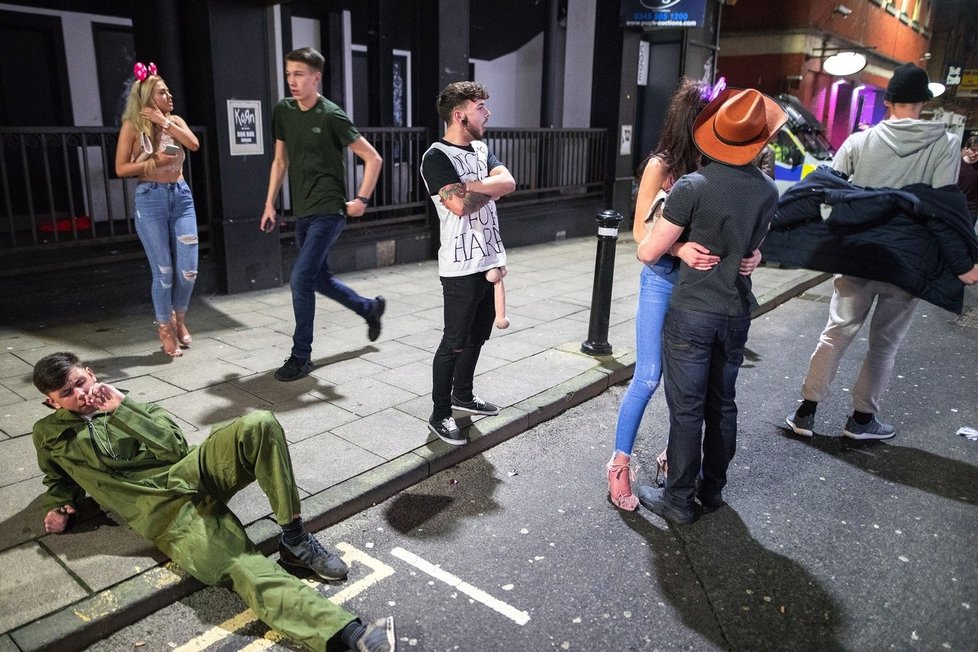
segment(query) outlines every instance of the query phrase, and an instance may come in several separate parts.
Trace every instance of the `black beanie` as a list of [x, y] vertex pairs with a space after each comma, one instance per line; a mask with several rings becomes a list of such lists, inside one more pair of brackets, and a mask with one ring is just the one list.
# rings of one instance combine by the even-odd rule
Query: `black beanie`
[[906, 63], [896, 68], [884, 94], [884, 100], [896, 103], [910, 103], [925, 102], [932, 99], [933, 95], [928, 86], [929, 80], [927, 72], [912, 63]]

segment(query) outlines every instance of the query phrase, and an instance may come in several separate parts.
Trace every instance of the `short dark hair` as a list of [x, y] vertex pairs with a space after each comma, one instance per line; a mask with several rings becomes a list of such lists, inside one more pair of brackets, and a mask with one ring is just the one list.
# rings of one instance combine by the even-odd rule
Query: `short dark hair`
[[446, 124], [450, 124], [452, 111], [464, 105], [468, 101], [489, 99], [488, 89], [483, 85], [472, 81], [461, 81], [452, 83], [445, 87], [438, 96], [436, 105], [439, 116]]
[[978, 148], [978, 135], [971, 135], [965, 142], [963, 146], [967, 148], [972, 149]]
[[307, 65], [318, 72], [322, 73], [325, 66], [325, 58], [319, 51], [311, 47], [304, 47], [290, 51], [285, 57], [286, 61], [303, 63]]
[[72, 369], [82, 367], [80, 360], [73, 352], [56, 352], [43, 357], [35, 364], [33, 372], [33, 382], [35, 386], [41, 393], [46, 395], [65, 386], [68, 376]]

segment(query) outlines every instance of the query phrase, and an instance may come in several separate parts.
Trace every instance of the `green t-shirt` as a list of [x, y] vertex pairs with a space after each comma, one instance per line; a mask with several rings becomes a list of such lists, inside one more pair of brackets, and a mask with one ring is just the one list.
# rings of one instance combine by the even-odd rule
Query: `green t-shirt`
[[296, 100], [287, 98], [279, 101], [274, 107], [272, 121], [273, 138], [285, 142], [288, 154], [288, 171], [293, 213], [298, 218], [319, 214], [344, 213], [346, 198], [345, 148], [361, 136], [342, 108], [320, 95], [316, 104], [307, 111], [301, 110]]

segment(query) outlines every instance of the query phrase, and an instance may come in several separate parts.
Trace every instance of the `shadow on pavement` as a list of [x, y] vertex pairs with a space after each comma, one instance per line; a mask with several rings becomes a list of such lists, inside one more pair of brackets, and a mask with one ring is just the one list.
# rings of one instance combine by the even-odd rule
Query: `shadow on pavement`
[[669, 526], [669, 530], [658, 527], [659, 519], [644, 511], [622, 517], [627, 525], [646, 539], [653, 553], [657, 585], [680, 614], [684, 623], [723, 648], [735, 650], [770, 649], [774, 640], [779, 650], [843, 650], [836, 634], [841, 622], [839, 606], [809, 573], [791, 559], [768, 550], [755, 540], [737, 512], [728, 506], [701, 518], [692, 526]]
[[877, 441], [861, 442], [842, 437], [823, 437], [817, 436], [808, 440], [813, 447], [861, 470], [885, 480], [921, 490], [937, 496], [973, 505], [978, 503], [978, 467], [964, 462], [932, 453], [924, 450]]
[[[468, 459], [465, 464], [447, 469], [422, 483], [398, 495], [389, 501], [384, 511], [384, 517], [388, 524], [399, 533], [422, 540], [439, 539], [459, 527], [459, 518], [472, 517], [492, 513], [501, 508], [493, 496], [500, 480], [495, 477], [496, 468], [481, 455]], [[432, 489], [439, 486], [444, 487], [441, 492], [433, 493]], [[451, 507], [451, 513], [445, 512]]]

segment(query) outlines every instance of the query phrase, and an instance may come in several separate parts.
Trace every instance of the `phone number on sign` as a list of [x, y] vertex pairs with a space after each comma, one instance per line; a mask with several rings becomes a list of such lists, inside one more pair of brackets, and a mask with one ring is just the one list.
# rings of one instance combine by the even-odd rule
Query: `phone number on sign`
[[676, 13], [664, 12], [635, 12], [632, 16], [632, 21], [656, 22], [671, 21], [689, 21], [689, 14], [677, 12]]

